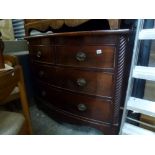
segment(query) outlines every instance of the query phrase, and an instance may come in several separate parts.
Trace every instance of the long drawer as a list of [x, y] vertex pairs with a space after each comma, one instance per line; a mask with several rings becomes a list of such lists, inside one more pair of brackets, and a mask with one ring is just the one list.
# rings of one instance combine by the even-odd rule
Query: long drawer
[[115, 66], [114, 62], [115, 52], [115, 46], [110, 46], [106, 45], [102, 46], [80, 46], [82, 45], [76, 46], [72, 46], [56, 46], [56, 64], [68, 66], [82, 67], [97, 68], [114, 68]]
[[97, 71], [92, 71], [88, 70], [78, 69], [69, 68], [52, 66], [35, 64], [33, 67], [34, 67], [34, 74], [36, 78], [46, 82], [50, 84], [55, 86], [60, 87], [74, 91], [84, 93], [93, 95], [98, 96], [112, 97], [114, 81], [113, 83], [113, 75], [112, 73], [108, 73]]
[[76, 36], [71, 34], [71, 33], [68, 35], [67, 36], [63, 35], [60, 36], [60, 35], [55, 36], [55, 45], [59, 45], [74, 46], [79, 45], [77, 46], [84, 45], [100, 45], [107, 44], [112, 45], [116, 44], [117, 40], [117, 36], [112, 34], [111, 35], [107, 34], [109, 35], [104, 34], [106, 35], [99, 35], [95, 34], [95, 36], [92, 32], [92, 34], [88, 34], [86, 31], [87, 35], [76, 35]]
[[51, 104], [61, 109], [79, 116], [82, 117], [99, 121], [102, 121], [107, 123], [111, 123], [112, 117], [112, 112], [113, 108], [112, 107], [112, 103], [110, 100], [106, 100], [89, 97], [85, 95], [79, 95], [75, 93], [71, 93], [63, 90], [54, 88], [51, 86], [41, 82], [37, 82], [37, 87], [38, 96], [42, 98], [46, 101], [47, 101]]

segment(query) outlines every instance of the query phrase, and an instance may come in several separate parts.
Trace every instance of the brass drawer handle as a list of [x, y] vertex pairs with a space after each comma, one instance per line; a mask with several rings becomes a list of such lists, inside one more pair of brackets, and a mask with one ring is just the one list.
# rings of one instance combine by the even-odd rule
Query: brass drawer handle
[[77, 79], [77, 85], [81, 87], [84, 87], [87, 83], [85, 79], [84, 78], [81, 78]]
[[86, 105], [84, 104], [78, 104], [77, 107], [79, 111], [86, 111], [87, 109]]
[[44, 75], [44, 71], [39, 71], [39, 77], [43, 77]]
[[77, 52], [76, 57], [77, 60], [81, 62], [81, 61], [85, 61], [86, 57], [86, 53], [82, 52]]
[[36, 58], [40, 58], [42, 54], [42, 52], [40, 51], [38, 51], [36, 56], [38, 57]]

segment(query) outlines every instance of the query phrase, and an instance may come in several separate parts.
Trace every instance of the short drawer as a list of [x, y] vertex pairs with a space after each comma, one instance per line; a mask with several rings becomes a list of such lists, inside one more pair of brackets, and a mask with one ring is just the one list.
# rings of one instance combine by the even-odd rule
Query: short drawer
[[113, 75], [114, 74], [97, 71], [84, 70], [68, 68], [58, 67], [53, 67], [45, 65], [35, 65], [34, 74], [35, 72], [35, 77], [43, 81], [45, 81], [55, 86], [60, 87], [74, 91], [93, 95], [98, 96], [112, 97], [113, 87]]
[[30, 55], [33, 60], [38, 61], [52, 63], [54, 63], [54, 47], [52, 46], [47, 46], [42, 45], [38, 46], [29, 46]]
[[48, 102], [56, 107], [71, 113], [75, 115], [77, 115], [81, 117], [85, 117], [89, 119], [92, 119], [105, 122], [110, 123], [112, 119], [112, 102], [107, 100], [99, 99], [90, 97], [83, 95], [79, 95], [74, 93], [70, 93], [66, 91], [62, 91], [62, 90], [51, 87], [42, 83], [38, 83], [37, 89], [39, 97]]
[[83, 67], [102, 68], [114, 68], [114, 64], [115, 50], [116, 50], [115, 46], [78, 46], [74, 46], [70, 45], [72, 46], [56, 46], [56, 63], [61, 65], [70, 66]]

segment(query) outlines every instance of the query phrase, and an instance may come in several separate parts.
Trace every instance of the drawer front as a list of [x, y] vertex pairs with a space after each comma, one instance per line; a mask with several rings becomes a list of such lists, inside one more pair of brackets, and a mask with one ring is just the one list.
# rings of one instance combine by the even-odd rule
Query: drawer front
[[78, 46], [56, 46], [56, 63], [61, 65], [70, 66], [82, 67], [103, 68], [114, 68], [114, 61], [115, 49], [116, 51], [115, 46], [82, 46], [84, 47]]
[[49, 46], [54, 45], [54, 38], [48, 38], [44, 37], [46, 38], [33, 38], [32, 40], [32, 38], [28, 40], [29, 45], [31, 46], [40, 45], [44, 45]]
[[46, 101], [51, 102], [49, 103], [53, 105], [56, 107], [71, 113], [82, 117], [86, 117], [87, 118], [105, 122], [110, 123], [110, 120], [112, 120], [112, 105], [111, 101], [107, 101], [102, 99], [98, 99], [94, 98], [67, 92], [68, 91], [64, 91], [57, 89], [53, 88], [42, 83], [38, 83], [39, 86], [37, 88], [39, 97], [40, 97]]
[[54, 63], [54, 47], [52, 46], [45, 46], [42, 45], [38, 46], [29, 46], [30, 55], [33, 60], [38, 61], [52, 63]]
[[108, 44], [113, 45], [111, 44], [116, 44], [118, 38], [117, 35], [107, 34], [109, 35], [100, 35], [95, 34], [91, 35], [87, 35], [79, 36], [81, 35], [71, 36], [73, 35], [67, 36], [56, 36], [55, 39], [55, 44], [58, 45], [63, 45], [72, 46], [70, 45], [74, 46], [79, 45], [77, 46], [86, 45], [99, 45]]
[[36, 78], [38, 78], [43, 81], [45, 81], [53, 85], [64, 88], [74, 91], [88, 94], [101, 96], [110, 97], [112, 96], [113, 84], [113, 75], [109, 73], [107, 73], [96, 71], [90, 71], [75, 69], [64, 68], [58, 67], [54, 67], [39, 65], [35, 65], [35, 69], [34, 70]]

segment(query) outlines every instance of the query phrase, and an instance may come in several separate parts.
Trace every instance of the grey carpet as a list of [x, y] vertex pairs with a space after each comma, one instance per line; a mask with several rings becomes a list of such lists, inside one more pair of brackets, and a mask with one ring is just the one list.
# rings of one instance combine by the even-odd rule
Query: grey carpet
[[32, 124], [33, 132], [34, 135], [99, 135], [103, 134], [102, 132], [96, 129], [84, 126], [70, 125], [72, 124], [63, 123], [59, 123], [54, 120], [48, 116], [42, 111], [37, 108], [37, 106], [33, 105], [34, 106], [30, 106], [30, 111]]

